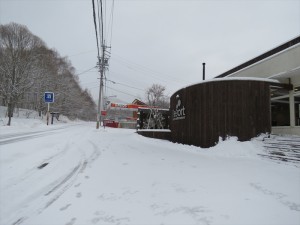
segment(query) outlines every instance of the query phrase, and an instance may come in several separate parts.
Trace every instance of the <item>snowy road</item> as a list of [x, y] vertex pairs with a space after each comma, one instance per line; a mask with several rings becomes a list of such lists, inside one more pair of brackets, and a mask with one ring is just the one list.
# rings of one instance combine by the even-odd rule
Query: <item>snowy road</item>
[[17, 131], [1, 128], [0, 149], [0, 225], [45, 225], [125, 224], [201, 224], [205, 225], [234, 224], [300, 224], [300, 168], [292, 164], [275, 162], [268, 159], [263, 159], [256, 154], [263, 150], [257, 141], [240, 143], [232, 139], [221, 143], [210, 149], [204, 149], [176, 144], [165, 141], [145, 138], [136, 134], [131, 130], [116, 129], [96, 130], [94, 122], [71, 125], [61, 125]]
[[41, 131], [23, 132], [14, 133], [10, 133], [3, 135], [1, 135], [0, 140], [0, 145], [2, 145], [16, 142], [34, 138], [39, 137], [45, 136], [51, 134], [55, 134], [57, 130], [65, 129], [67, 127], [59, 127], [61, 128], [56, 128], [48, 130]]

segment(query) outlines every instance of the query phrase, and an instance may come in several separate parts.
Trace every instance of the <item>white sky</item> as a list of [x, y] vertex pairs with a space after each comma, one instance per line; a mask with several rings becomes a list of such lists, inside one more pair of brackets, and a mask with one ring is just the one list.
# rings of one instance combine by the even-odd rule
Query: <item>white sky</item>
[[[117, 95], [118, 99], [130, 102], [137, 97], [145, 98], [145, 89], [156, 82], [167, 87], [166, 94], [171, 95], [182, 87], [202, 80], [202, 62], [206, 62], [206, 78], [210, 79], [242, 63], [291, 39], [300, 34], [300, 0], [205, 0], [115, 0], [112, 40], [110, 42], [110, 30], [106, 31], [107, 41], [111, 46], [110, 68], [106, 78], [121, 84], [108, 83], [106, 96]], [[68, 57], [79, 74], [95, 66], [97, 61], [96, 40], [92, 12], [92, 0], [0, 0], [0, 24], [16, 22], [27, 26], [31, 32], [45, 41], [49, 48], [54, 48], [63, 56]], [[79, 76], [82, 87], [90, 90], [95, 101], [98, 97], [99, 87], [99, 74], [95, 68]], [[107, 24], [109, 24], [110, 8], [112, 0], [103, 0], [107, 5]]]

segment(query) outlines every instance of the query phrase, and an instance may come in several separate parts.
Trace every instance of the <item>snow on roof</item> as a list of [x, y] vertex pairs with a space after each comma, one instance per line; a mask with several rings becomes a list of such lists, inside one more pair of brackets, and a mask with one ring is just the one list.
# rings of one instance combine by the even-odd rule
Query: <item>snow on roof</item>
[[231, 76], [239, 72], [254, 66], [272, 58], [278, 55], [290, 50], [294, 48], [298, 48], [300, 44], [300, 36], [298, 36], [264, 53], [237, 66], [225, 72], [220, 75], [216, 76], [216, 78]]
[[280, 72], [280, 73], [272, 75], [267, 78], [272, 79], [288, 78], [299, 75], [300, 73], [300, 66], [298, 67], [297, 67], [289, 71]]
[[258, 81], [272, 83], [281, 83], [278, 80], [274, 79], [266, 78], [248, 77], [226, 77], [222, 78], [218, 78], [210, 79], [206, 80], [191, 84], [180, 89], [173, 93], [179, 92], [177, 91], [196, 85], [204, 83], [217, 82], [234, 81]]

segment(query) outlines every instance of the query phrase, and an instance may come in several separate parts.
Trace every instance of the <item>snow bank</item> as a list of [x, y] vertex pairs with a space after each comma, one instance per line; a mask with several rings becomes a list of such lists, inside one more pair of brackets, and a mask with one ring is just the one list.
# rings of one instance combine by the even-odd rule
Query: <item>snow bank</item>
[[257, 154], [262, 151], [262, 146], [258, 146], [257, 140], [256, 142], [254, 138], [252, 141], [239, 142], [237, 137], [228, 137], [227, 139], [223, 141], [220, 137], [219, 143], [215, 146], [210, 148], [209, 150], [216, 156], [233, 158], [248, 157], [246, 158], [252, 157], [250, 158], [254, 157], [257, 158]]
[[229, 137], [224, 140], [220, 137], [218, 142], [215, 146], [208, 148], [202, 148], [194, 146], [185, 145], [176, 143], [177, 144], [174, 144], [179, 146], [177, 148], [183, 150], [181, 151], [186, 151], [194, 153], [200, 155], [209, 157], [224, 158], [238, 159], [239, 158], [245, 158], [250, 159], [248, 158], [260, 159], [259, 155], [258, 154], [263, 152], [263, 146], [261, 142], [256, 138], [254, 138], [250, 141], [240, 142], [237, 137]]
[[[35, 110], [21, 109], [16, 109], [13, 116], [11, 120], [11, 126], [7, 126], [8, 121], [7, 112], [7, 107], [1, 106], [0, 107], [0, 125], [1, 129], [18, 130], [34, 128], [42, 128], [46, 126], [47, 126], [46, 116], [45, 115], [39, 116], [38, 112], [34, 111]], [[53, 125], [51, 125], [51, 117], [50, 115], [49, 122], [49, 126], [57, 125], [66, 123], [75, 122], [70, 120], [65, 116], [60, 114], [58, 121], [55, 117]], [[76, 120], [76, 122], [82, 122], [77, 120]]]

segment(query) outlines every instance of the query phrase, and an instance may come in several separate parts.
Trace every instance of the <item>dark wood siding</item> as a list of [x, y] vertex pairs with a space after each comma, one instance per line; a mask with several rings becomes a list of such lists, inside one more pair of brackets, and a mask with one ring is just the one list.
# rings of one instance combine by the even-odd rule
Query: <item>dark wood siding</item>
[[170, 141], [171, 139], [171, 132], [164, 131], [160, 131], [156, 130], [157, 131], [143, 130], [138, 130], [137, 133], [143, 136], [151, 138], [161, 139], [168, 140]]
[[[173, 142], [177, 142], [187, 144], [203, 147], [210, 147], [216, 144], [220, 137], [224, 139], [227, 136], [237, 136], [240, 141], [246, 141], [262, 133], [270, 133], [271, 129], [270, 114], [270, 90], [268, 82], [248, 80], [226, 80], [222, 81], [215, 81], [202, 83], [182, 89], [173, 94], [171, 98], [171, 116], [170, 120], [171, 138]], [[180, 98], [181, 103], [181, 107], [185, 107], [185, 119], [174, 120], [173, 110], [175, 110]]]

